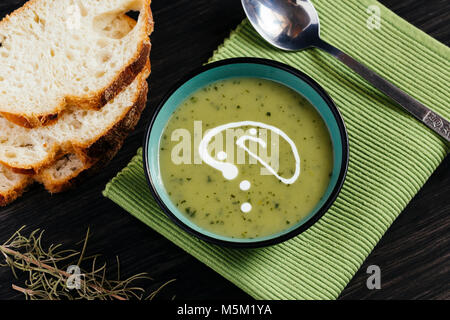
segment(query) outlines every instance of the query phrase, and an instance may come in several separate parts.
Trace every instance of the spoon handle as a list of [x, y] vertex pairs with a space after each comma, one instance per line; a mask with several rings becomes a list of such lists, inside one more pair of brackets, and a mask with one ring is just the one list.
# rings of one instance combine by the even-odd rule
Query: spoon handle
[[412, 97], [359, 62], [337, 48], [320, 39], [320, 41], [314, 46], [331, 54], [350, 68], [370, 83], [395, 101], [412, 115], [447, 141], [450, 142], [450, 122], [445, 119]]

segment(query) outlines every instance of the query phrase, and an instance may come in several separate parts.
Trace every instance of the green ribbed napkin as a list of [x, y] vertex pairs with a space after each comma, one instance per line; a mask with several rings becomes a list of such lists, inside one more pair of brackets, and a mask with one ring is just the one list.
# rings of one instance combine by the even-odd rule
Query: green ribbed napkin
[[[142, 150], [122, 172], [107, 185], [104, 194], [142, 221], [209, 266], [257, 299], [334, 299], [338, 296], [394, 220], [423, 185], [447, 154], [448, 148], [436, 135], [402, 111], [384, 96], [335, 59], [317, 50], [311, 50], [295, 53], [281, 52], [269, 46], [259, 37], [245, 20], [214, 54], [212, 61], [233, 57], [250, 56], [274, 59], [296, 67], [312, 77], [329, 93], [342, 113], [348, 128], [350, 143], [350, 161], [347, 179], [340, 195], [330, 210], [310, 229], [294, 239], [273, 247], [244, 250], [223, 248], [202, 242], [181, 231], [159, 210], [149, 192], [142, 167]], [[352, 0], [338, 1], [314, 0], [321, 20], [323, 38], [361, 61], [445, 117], [450, 118], [448, 87], [450, 80], [449, 49], [406, 22], [374, 0]], [[381, 8], [381, 29], [370, 30], [366, 23], [369, 16], [367, 9], [371, 4]]]

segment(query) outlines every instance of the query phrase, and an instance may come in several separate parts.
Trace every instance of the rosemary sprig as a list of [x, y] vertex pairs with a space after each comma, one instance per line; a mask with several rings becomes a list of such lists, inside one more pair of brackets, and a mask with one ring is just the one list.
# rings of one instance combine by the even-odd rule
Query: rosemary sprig
[[[5, 257], [5, 263], [0, 266], [9, 266], [15, 278], [18, 279], [17, 270], [28, 273], [28, 279], [23, 287], [12, 283], [12, 289], [23, 293], [28, 300], [59, 300], [64, 299], [75, 300], [84, 299], [93, 300], [97, 299], [104, 300], [117, 300], [144, 299], [145, 290], [132, 285], [138, 281], [152, 279], [145, 273], [141, 273], [124, 280], [120, 280], [120, 264], [117, 256], [117, 280], [107, 280], [106, 275], [106, 263], [99, 267], [96, 266], [98, 255], [85, 257], [89, 233], [88, 229], [81, 251], [71, 250], [60, 250], [61, 245], [51, 245], [46, 251], [42, 245], [43, 231], [35, 230], [27, 237], [22, 235], [23, 226], [11, 236], [0, 248], [0, 253]], [[145, 298], [152, 299], [166, 286], [176, 280], [170, 280]], [[80, 274], [74, 274], [65, 270], [69, 270], [69, 265], [78, 270]], [[75, 280], [77, 285], [74, 290], [68, 283]], [[87, 271], [80, 266], [88, 262], [90, 266]]]

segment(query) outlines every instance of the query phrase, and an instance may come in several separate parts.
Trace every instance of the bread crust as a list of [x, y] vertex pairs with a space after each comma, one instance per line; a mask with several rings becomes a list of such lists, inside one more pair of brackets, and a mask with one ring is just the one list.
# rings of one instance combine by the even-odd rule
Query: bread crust
[[[153, 32], [154, 25], [151, 7], [151, 0], [144, 0], [144, 5], [143, 12], [140, 13], [140, 19], [146, 20], [142, 27], [143, 31], [146, 35], [140, 42], [136, 53], [130, 61], [122, 69], [117, 75], [105, 88], [93, 93], [80, 96], [65, 96], [55, 103], [54, 110], [48, 114], [35, 114], [31, 115], [17, 114], [9, 112], [0, 112], [5, 119], [25, 128], [32, 128], [49, 125], [58, 119], [61, 113], [65, 110], [67, 106], [75, 105], [81, 108], [99, 110], [115, 97], [135, 79], [144, 68], [151, 50], [151, 43], [148, 36]], [[32, 4], [41, 0], [30, 0], [21, 7], [0, 21], [0, 26], [11, 19], [11, 17], [18, 14], [32, 6]]]

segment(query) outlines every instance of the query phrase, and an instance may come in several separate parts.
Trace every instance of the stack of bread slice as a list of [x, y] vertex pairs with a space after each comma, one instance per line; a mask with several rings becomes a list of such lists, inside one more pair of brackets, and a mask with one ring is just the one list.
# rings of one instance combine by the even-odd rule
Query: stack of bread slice
[[[17, 199], [33, 182], [40, 182], [49, 192], [56, 193], [64, 191], [91, 174], [103, 168], [118, 152], [130, 132], [135, 128], [146, 105], [148, 88], [147, 79], [150, 73], [149, 55], [151, 46], [149, 36], [153, 30], [153, 22], [149, 0], [32, 0], [0, 22], [0, 206], [6, 205]], [[130, 17], [130, 12], [135, 16], [139, 13], [136, 20]]]

